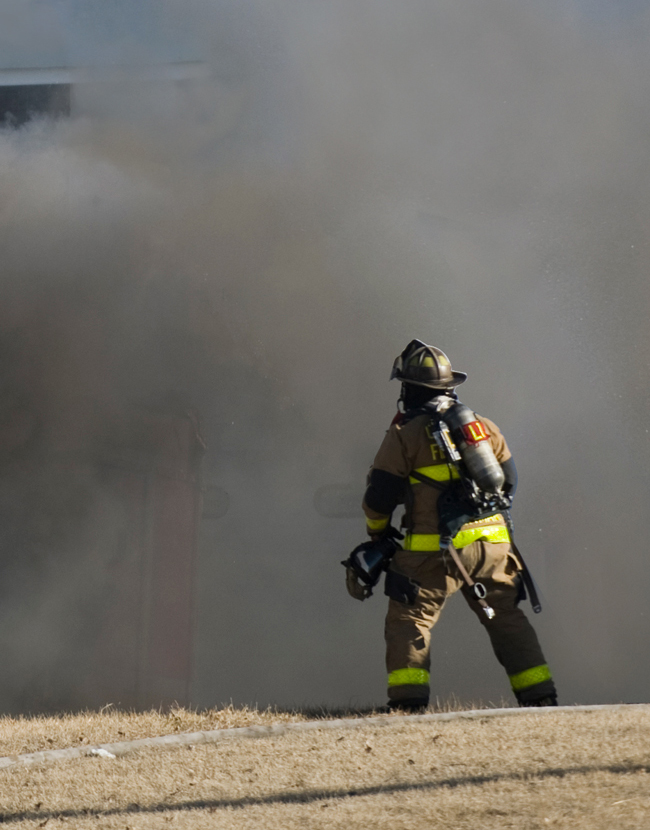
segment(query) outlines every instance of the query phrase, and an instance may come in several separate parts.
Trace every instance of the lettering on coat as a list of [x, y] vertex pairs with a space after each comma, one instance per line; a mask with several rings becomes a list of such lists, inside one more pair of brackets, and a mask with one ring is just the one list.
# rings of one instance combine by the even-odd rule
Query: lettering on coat
[[431, 451], [434, 463], [435, 464], [446, 464], [447, 460], [445, 455], [442, 449], [436, 444], [430, 444]]

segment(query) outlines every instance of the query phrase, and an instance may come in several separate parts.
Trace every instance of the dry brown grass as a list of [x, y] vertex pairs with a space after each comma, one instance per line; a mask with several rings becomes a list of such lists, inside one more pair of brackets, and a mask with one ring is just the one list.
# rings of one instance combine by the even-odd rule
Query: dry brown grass
[[179, 707], [166, 711], [153, 710], [142, 713], [120, 711], [107, 707], [100, 712], [87, 711], [76, 714], [14, 718], [8, 717], [0, 718], [0, 757], [66, 747], [126, 741], [168, 734], [300, 721], [308, 719], [308, 715], [297, 712], [285, 712], [273, 709], [259, 710], [253, 708], [228, 706], [223, 708], [198, 712]]
[[236, 739], [213, 745], [146, 751], [113, 760], [89, 758], [34, 768], [12, 768], [0, 773], [0, 818], [16, 827], [136, 828], [235, 828], [239, 830], [267, 830], [372, 828], [378, 830], [411, 830], [418, 827], [484, 830], [555, 828], [589, 830], [643, 830], [650, 827], [650, 710], [628, 710], [610, 712], [527, 714], [514, 718], [411, 724], [396, 717], [390, 725], [379, 728], [370, 724], [353, 731], [328, 730], [252, 740]]
[[[54, 716], [12, 717], [0, 717], [0, 757], [67, 747], [119, 742], [161, 735], [293, 722], [333, 717], [354, 717], [360, 714], [373, 714], [373, 710], [329, 710], [323, 709], [286, 711], [272, 708], [262, 709], [229, 706], [199, 712], [176, 706], [168, 711], [152, 710], [141, 713], [116, 710], [109, 705], [100, 712], [88, 711]], [[444, 700], [437, 700], [430, 711], [456, 711], [469, 708], [478, 708], [452, 697]]]

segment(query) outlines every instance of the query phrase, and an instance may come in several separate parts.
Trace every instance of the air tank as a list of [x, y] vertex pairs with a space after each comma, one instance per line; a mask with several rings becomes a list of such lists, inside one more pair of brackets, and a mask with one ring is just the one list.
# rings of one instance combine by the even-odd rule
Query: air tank
[[504, 474], [491, 446], [486, 428], [473, 411], [463, 404], [459, 402], [451, 406], [444, 414], [444, 421], [447, 425], [455, 445], [470, 476], [482, 490], [493, 493], [499, 492], [505, 481]]

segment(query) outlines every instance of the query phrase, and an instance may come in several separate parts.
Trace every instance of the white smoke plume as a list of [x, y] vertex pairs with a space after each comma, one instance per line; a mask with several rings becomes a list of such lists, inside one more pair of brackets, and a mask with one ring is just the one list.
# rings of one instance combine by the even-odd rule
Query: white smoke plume
[[[230, 513], [203, 525], [197, 581], [199, 596], [193, 703], [379, 704], [384, 692], [381, 595], [358, 606], [345, 594], [339, 560], [364, 537], [363, 521], [323, 519], [313, 508], [313, 493], [326, 483], [356, 483], [362, 493], [365, 473], [392, 417], [398, 389], [386, 383], [393, 357], [415, 336], [436, 344], [470, 377], [460, 398], [502, 426], [521, 474], [515, 513], [519, 543], [548, 600], [546, 612], [535, 620], [565, 703], [644, 699], [648, 572], [644, 562], [649, 340], [644, 327], [648, 302], [647, 23], [642, 14], [633, 29], [592, 23], [579, 9], [495, 0], [476, 2], [239, 2], [168, 4], [210, 64], [209, 78], [178, 83], [137, 80], [133, 55], [157, 56], [154, 39], [126, 37], [118, 75], [74, 88], [71, 119], [29, 125], [0, 134], [0, 389], [0, 507], [4, 569], [2, 627], [5, 708], [20, 708], [36, 686], [34, 707], [75, 700], [66, 684], [98, 596], [110, 594], [116, 506], [101, 500], [95, 480], [52, 480], [42, 463], [121, 408], [174, 391], [199, 409], [208, 446], [204, 475], [230, 493]], [[460, 599], [447, 608], [433, 638], [433, 693], [494, 701], [507, 694], [507, 682]], [[20, 3], [24, 32], [40, 4]], [[35, 471], [29, 476], [15, 459], [31, 451]]]

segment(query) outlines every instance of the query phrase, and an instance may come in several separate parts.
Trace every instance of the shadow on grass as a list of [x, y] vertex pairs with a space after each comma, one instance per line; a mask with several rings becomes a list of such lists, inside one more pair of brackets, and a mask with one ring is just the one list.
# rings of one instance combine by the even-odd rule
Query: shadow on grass
[[209, 799], [199, 799], [174, 803], [161, 803], [145, 806], [131, 803], [128, 807], [104, 809], [96, 808], [31, 811], [12, 813], [0, 813], [0, 823], [14, 823], [22, 821], [41, 821], [89, 817], [104, 817], [204, 810], [215, 812], [220, 809], [283, 804], [309, 804], [314, 802], [380, 795], [390, 795], [405, 792], [434, 790], [467, 786], [477, 786], [508, 781], [528, 781], [588, 774], [596, 772], [608, 772], [616, 774], [626, 774], [642, 772], [650, 773], [650, 765], [644, 764], [616, 765], [600, 765], [550, 769], [538, 772], [508, 773], [459, 777], [428, 781], [331, 790], [309, 790], [301, 792], [283, 792], [256, 797]]

